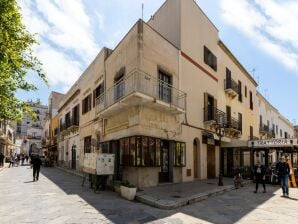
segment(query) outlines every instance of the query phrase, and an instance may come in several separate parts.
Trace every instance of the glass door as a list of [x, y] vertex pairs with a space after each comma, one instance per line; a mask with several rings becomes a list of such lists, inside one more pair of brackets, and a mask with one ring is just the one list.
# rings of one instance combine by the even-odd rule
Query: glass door
[[169, 182], [169, 142], [167, 141], [161, 141], [160, 158], [161, 169], [159, 175], [159, 181], [160, 183]]

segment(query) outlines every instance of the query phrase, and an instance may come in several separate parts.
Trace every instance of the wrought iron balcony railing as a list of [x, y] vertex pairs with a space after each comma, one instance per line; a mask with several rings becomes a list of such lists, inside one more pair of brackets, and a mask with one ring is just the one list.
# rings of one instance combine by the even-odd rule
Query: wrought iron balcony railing
[[226, 116], [228, 115], [224, 112], [220, 110], [215, 107], [208, 107], [204, 108], [204, 122], [208, 122], [210, 121], [215, 123], [213, 124], [219, 124], [223, 127], [233, 129], [240, 131], [242, 131], [242, 124], [236, 119], [232, 117]]
[[232, 78], [230, 79], [225, 79], [225, 90], [231, 89], [232, 90], [236, 93], [238, 94], [239, 90], [238, 85], [236, 82], [236, 80], [235, 82]]
[[185, 111], [186, 98], [186, 94], [170, 85], [150, 75], [140, 71], [135, 71], [129, 74], [128, 74], [126, 78], [117, 82], [114, 86], [110, 88], [96, 99], [97, 113], [109, 107], [115, 103], [121, 100], [127, 96], [135, 92], [141, 93], [172, 105]]

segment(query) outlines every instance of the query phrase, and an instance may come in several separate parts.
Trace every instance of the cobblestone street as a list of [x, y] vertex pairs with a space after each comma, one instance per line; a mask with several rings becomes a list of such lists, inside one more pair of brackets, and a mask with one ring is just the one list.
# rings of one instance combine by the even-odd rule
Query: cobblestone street
[[298, 203], [298, 189], [290, 189], [290, 199], [280, 197], [281, 192], [280, 189], [269, 186], [266, 194], [261, 193], [253, 194], [253, 185], [248, 185], [241, 189], [228, 192], [222, 195], [212, 197], [204, 201], [187, 206], [174, 210], [162, 210], [147, 206], [140, 203], [127, 201], [119, 197], [117, 193], [107, 191], [94, 194], [87, 186], [81, 188], [81, 178], [66, 173], [55, 168], [42, 168], [39, 182], [32, 182], [32, 171], [29, 166], [6, 169], [0, 171], [0, 223], [51, 223], [55, 224], [62, 223], [250, 223], [297, 223], [298, 217], [297, 209]]

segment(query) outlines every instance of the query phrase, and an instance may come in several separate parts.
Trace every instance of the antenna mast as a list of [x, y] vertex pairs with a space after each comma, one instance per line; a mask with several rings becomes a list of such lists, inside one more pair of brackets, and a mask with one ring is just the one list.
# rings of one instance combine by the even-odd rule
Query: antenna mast
[[144, 7], [144, 3], [142, 3], [142, 19], [143, 21], [143, 17]]

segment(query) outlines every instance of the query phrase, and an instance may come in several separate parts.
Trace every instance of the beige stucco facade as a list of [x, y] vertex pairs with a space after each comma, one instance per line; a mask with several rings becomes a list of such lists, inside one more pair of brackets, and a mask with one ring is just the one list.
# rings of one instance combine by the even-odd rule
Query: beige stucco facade
[[[146, 24], [140, 19], [113, 50], [103, 48], [79, 79], [66, 94], [58, 109], [59, 123], [64, 124], [67, 113], [71, 112], [75, 106], [79, 105], [79, 124], [65, 128], [61, 126], [59, 142], [59, 159], [63, 165], [71, 167], [73, 147], [75, 144], [76, 156], [76, 169], [82, 170], [84, 153], [90, 149], [99, 152], [108, 152], [116, 154], [115, 174], [114, 180], [126, 179], [140, 187], [154, 186], [162, 182], [180, 182], [217, 177], [222, 169], [227, 170], [229, 153], [248, 149], [247, 141], [251, 138], [259, 137], [259, 118], [260, 108], [256, 82], [219, 38], [217, 29], [193, 0], [167, 0]], [[91, 93], [91, 109], [85, 100]], [[249, 155], [244, 157], [244, 164], [248, 165], [250, 161]], [[104, 92], [95, 92], [101, 84]], [[219, 128], [225, 131], [221, 137], [218, 132]], [[230, 86], [232, 79], [234, 84]], [[233, 160], [239, 160], [237, 156]]]

